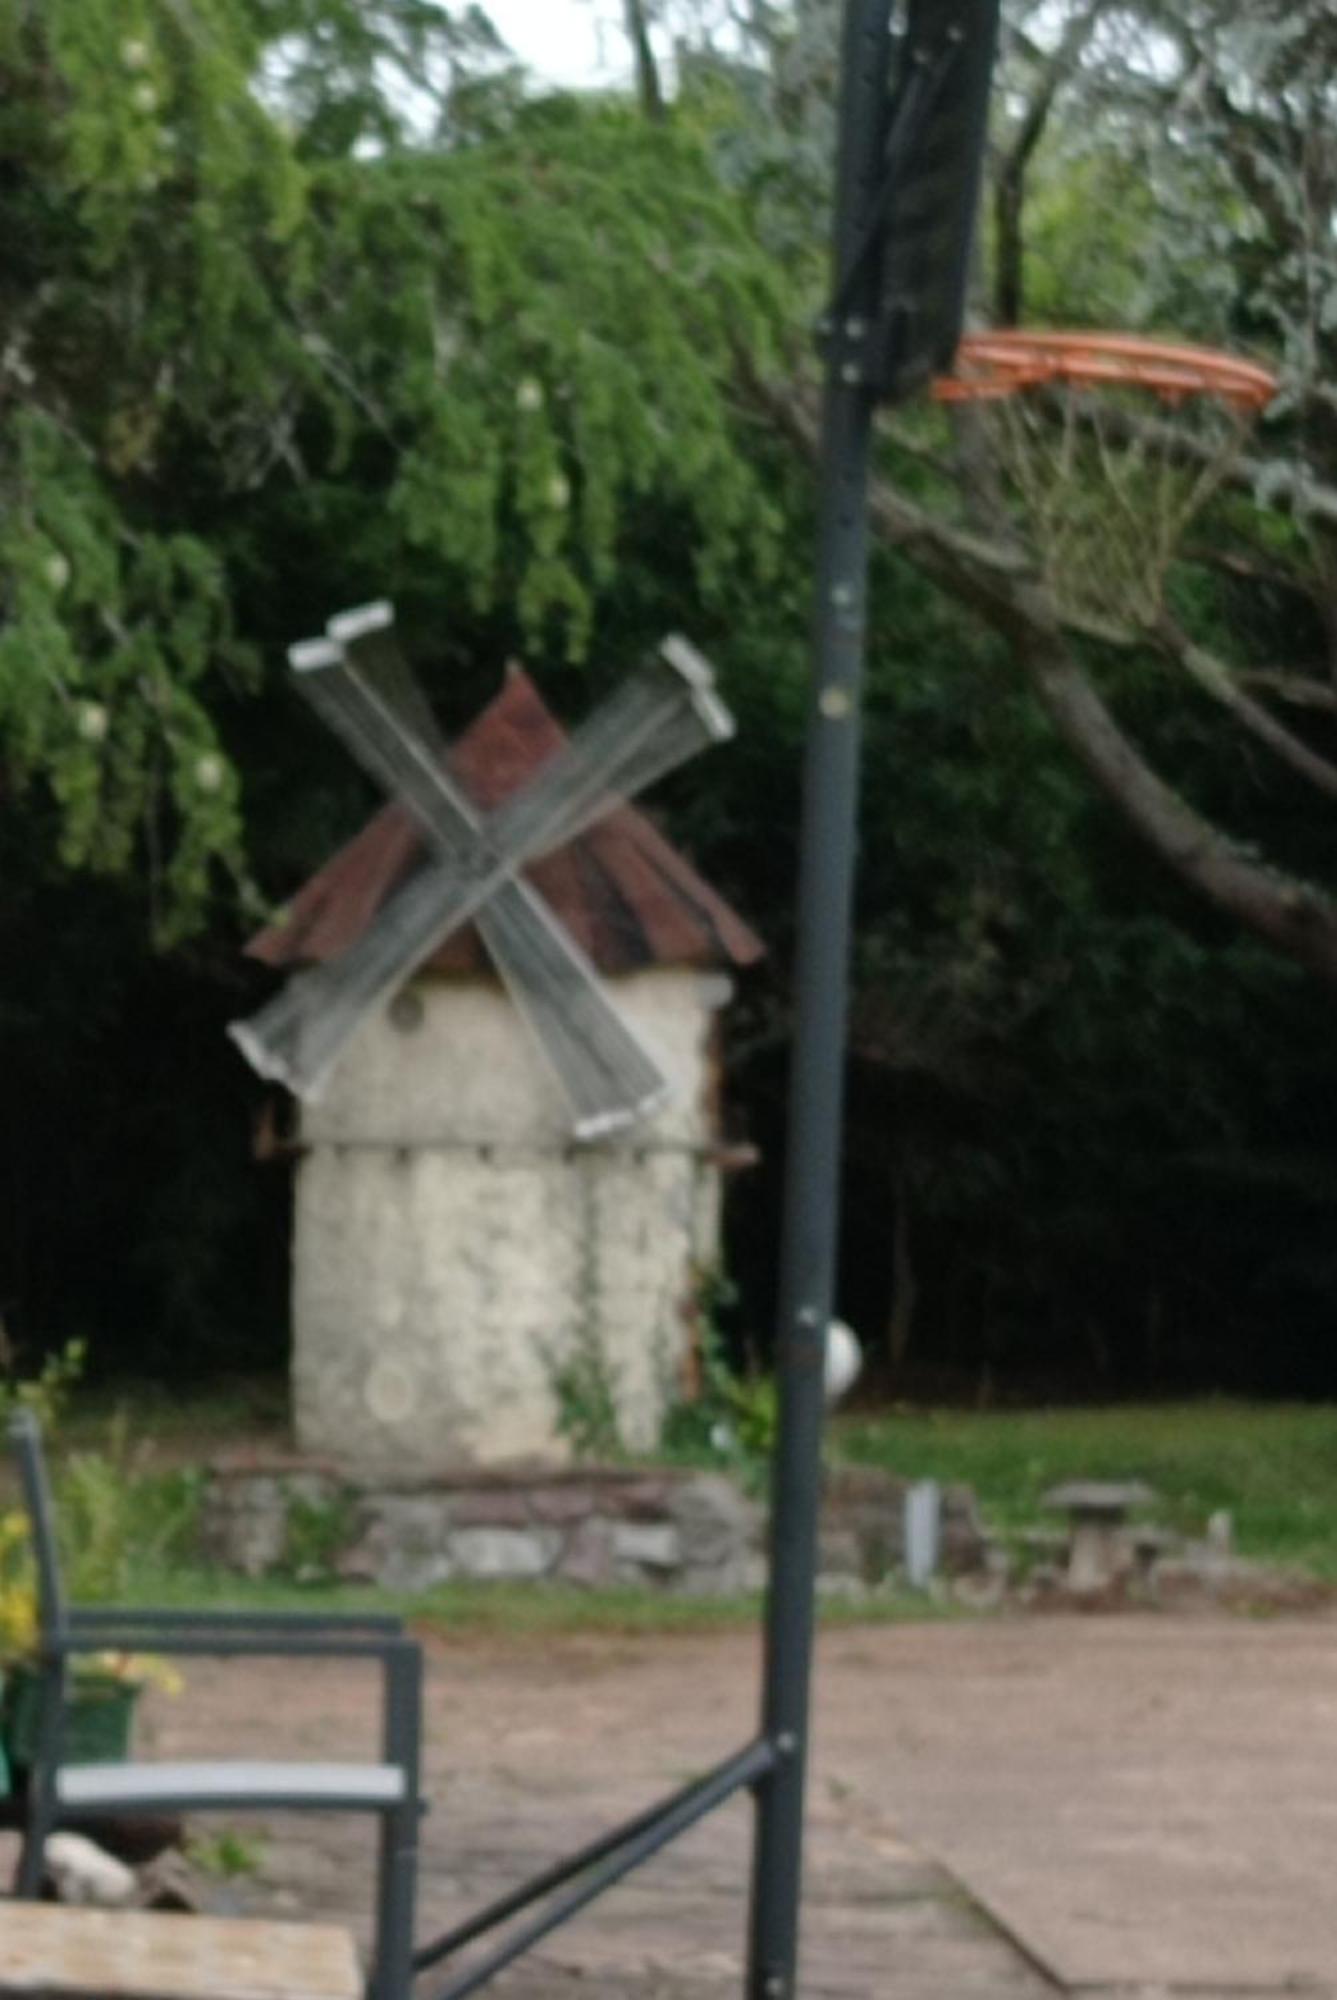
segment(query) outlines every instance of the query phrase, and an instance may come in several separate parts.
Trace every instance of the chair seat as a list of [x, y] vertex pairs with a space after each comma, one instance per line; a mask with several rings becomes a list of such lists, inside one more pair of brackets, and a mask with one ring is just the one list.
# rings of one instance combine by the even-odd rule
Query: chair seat
[[106, 1763], [63, 1766], [56, 1775], [57, 1800], [62, 1806], [88, 1814], [165, 1810], [202, 1811], [236, 1807], [322, 1809], [334, 1811], [385, 1811], [406, 1798], [404, 1771], [385, 1764], [338, 1764], [229, 1761], [219, 1762]]

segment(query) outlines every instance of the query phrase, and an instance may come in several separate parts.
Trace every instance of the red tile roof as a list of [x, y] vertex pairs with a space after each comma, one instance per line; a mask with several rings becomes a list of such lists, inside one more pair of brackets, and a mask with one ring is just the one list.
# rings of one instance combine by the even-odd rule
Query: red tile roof
[[[579, 838], [527, 868], [524, 874], [601, 971], [615, 975], [654, 966], [749, 965], [765, 950], [759, 938], [639, 811], [623, 804]], [[415, 826], [406, 808], [393, 803], [383, 809], [298, 892], [282, 919], [251, 938], [247, 953], [279, 969], [333, 959], [359, 937], [423, 851]], [[512, 668], [501, 690], [451, 751], [448, 764], [481, 809], [488, 811], [526, 781], [565, 739], [526, 673]], [[426, 969], [444, 973], [480, 972], [489, 963], [477, 931], [469, 924], [427, 961]]]

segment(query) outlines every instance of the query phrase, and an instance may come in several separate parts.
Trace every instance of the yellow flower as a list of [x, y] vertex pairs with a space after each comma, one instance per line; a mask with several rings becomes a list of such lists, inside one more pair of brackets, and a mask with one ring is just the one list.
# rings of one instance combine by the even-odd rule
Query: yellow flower
[[155, 1656], [114, 1652], [104, 1652], [94, 1656], [89, 1669], [139, 1687], [152, 1686], [169, 1695], [176, 1695], [182, 1692], [184, 1684], [181, 1674], [167, 1662]]
[[37, 1648], [38, 1627], [35, 1594], [31, 1587], [13, 1583], [0, 1587], [0, 1659], [11, 1661], [34, 1656]]
[[26, 1516], [20, 1511], [12, 1510], [0, 1515], [0, 1555], [5, 1554], [12, 1549], [26, 1543], [28, 1535]]

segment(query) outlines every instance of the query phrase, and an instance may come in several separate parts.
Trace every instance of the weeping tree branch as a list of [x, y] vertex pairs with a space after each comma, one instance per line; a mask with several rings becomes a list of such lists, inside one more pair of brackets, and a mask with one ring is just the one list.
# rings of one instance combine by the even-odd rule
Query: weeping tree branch
[[[1223, 831], [1200, 815], [1161, 778], [1123, 731], [1081, 667], [1062, 628], [1052, 595], [1017, 551], [975, 538], [936, 521], [884, 480], [876, 480], [871, 498], [875, 530], [1008, 641], [1014, 658], [1062, 740], [1139, 837], [1189, 889], [1337, 991], [1337, 903], [1317, 887], [1278, 872], [1244, 854]], [[768, 413], [809, 457], [816, 458], [821, 435], [813, 400], [800, 391], [771, 386], [762, 391]]]

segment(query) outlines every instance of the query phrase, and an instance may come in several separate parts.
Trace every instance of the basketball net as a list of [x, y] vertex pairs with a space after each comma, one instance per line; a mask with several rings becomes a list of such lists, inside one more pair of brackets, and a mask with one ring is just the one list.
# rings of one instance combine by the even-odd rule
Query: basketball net
[[973, 404], [989, 438], [1008, 500], [1030, 541], [1043, 577], [1065, 619], [1097, 631], [1121, 632], [1153, 624], [1163, 605], [1167, 573], [1183, 545], [1186, 532], [1236, 464], [1259, 411], [1276, 391], [1275, 379], [1256, 365], [1209, 350], [1116, 335], [1003, 332], [964, 338], [953, 375], [934, 384], [937, 401]]

